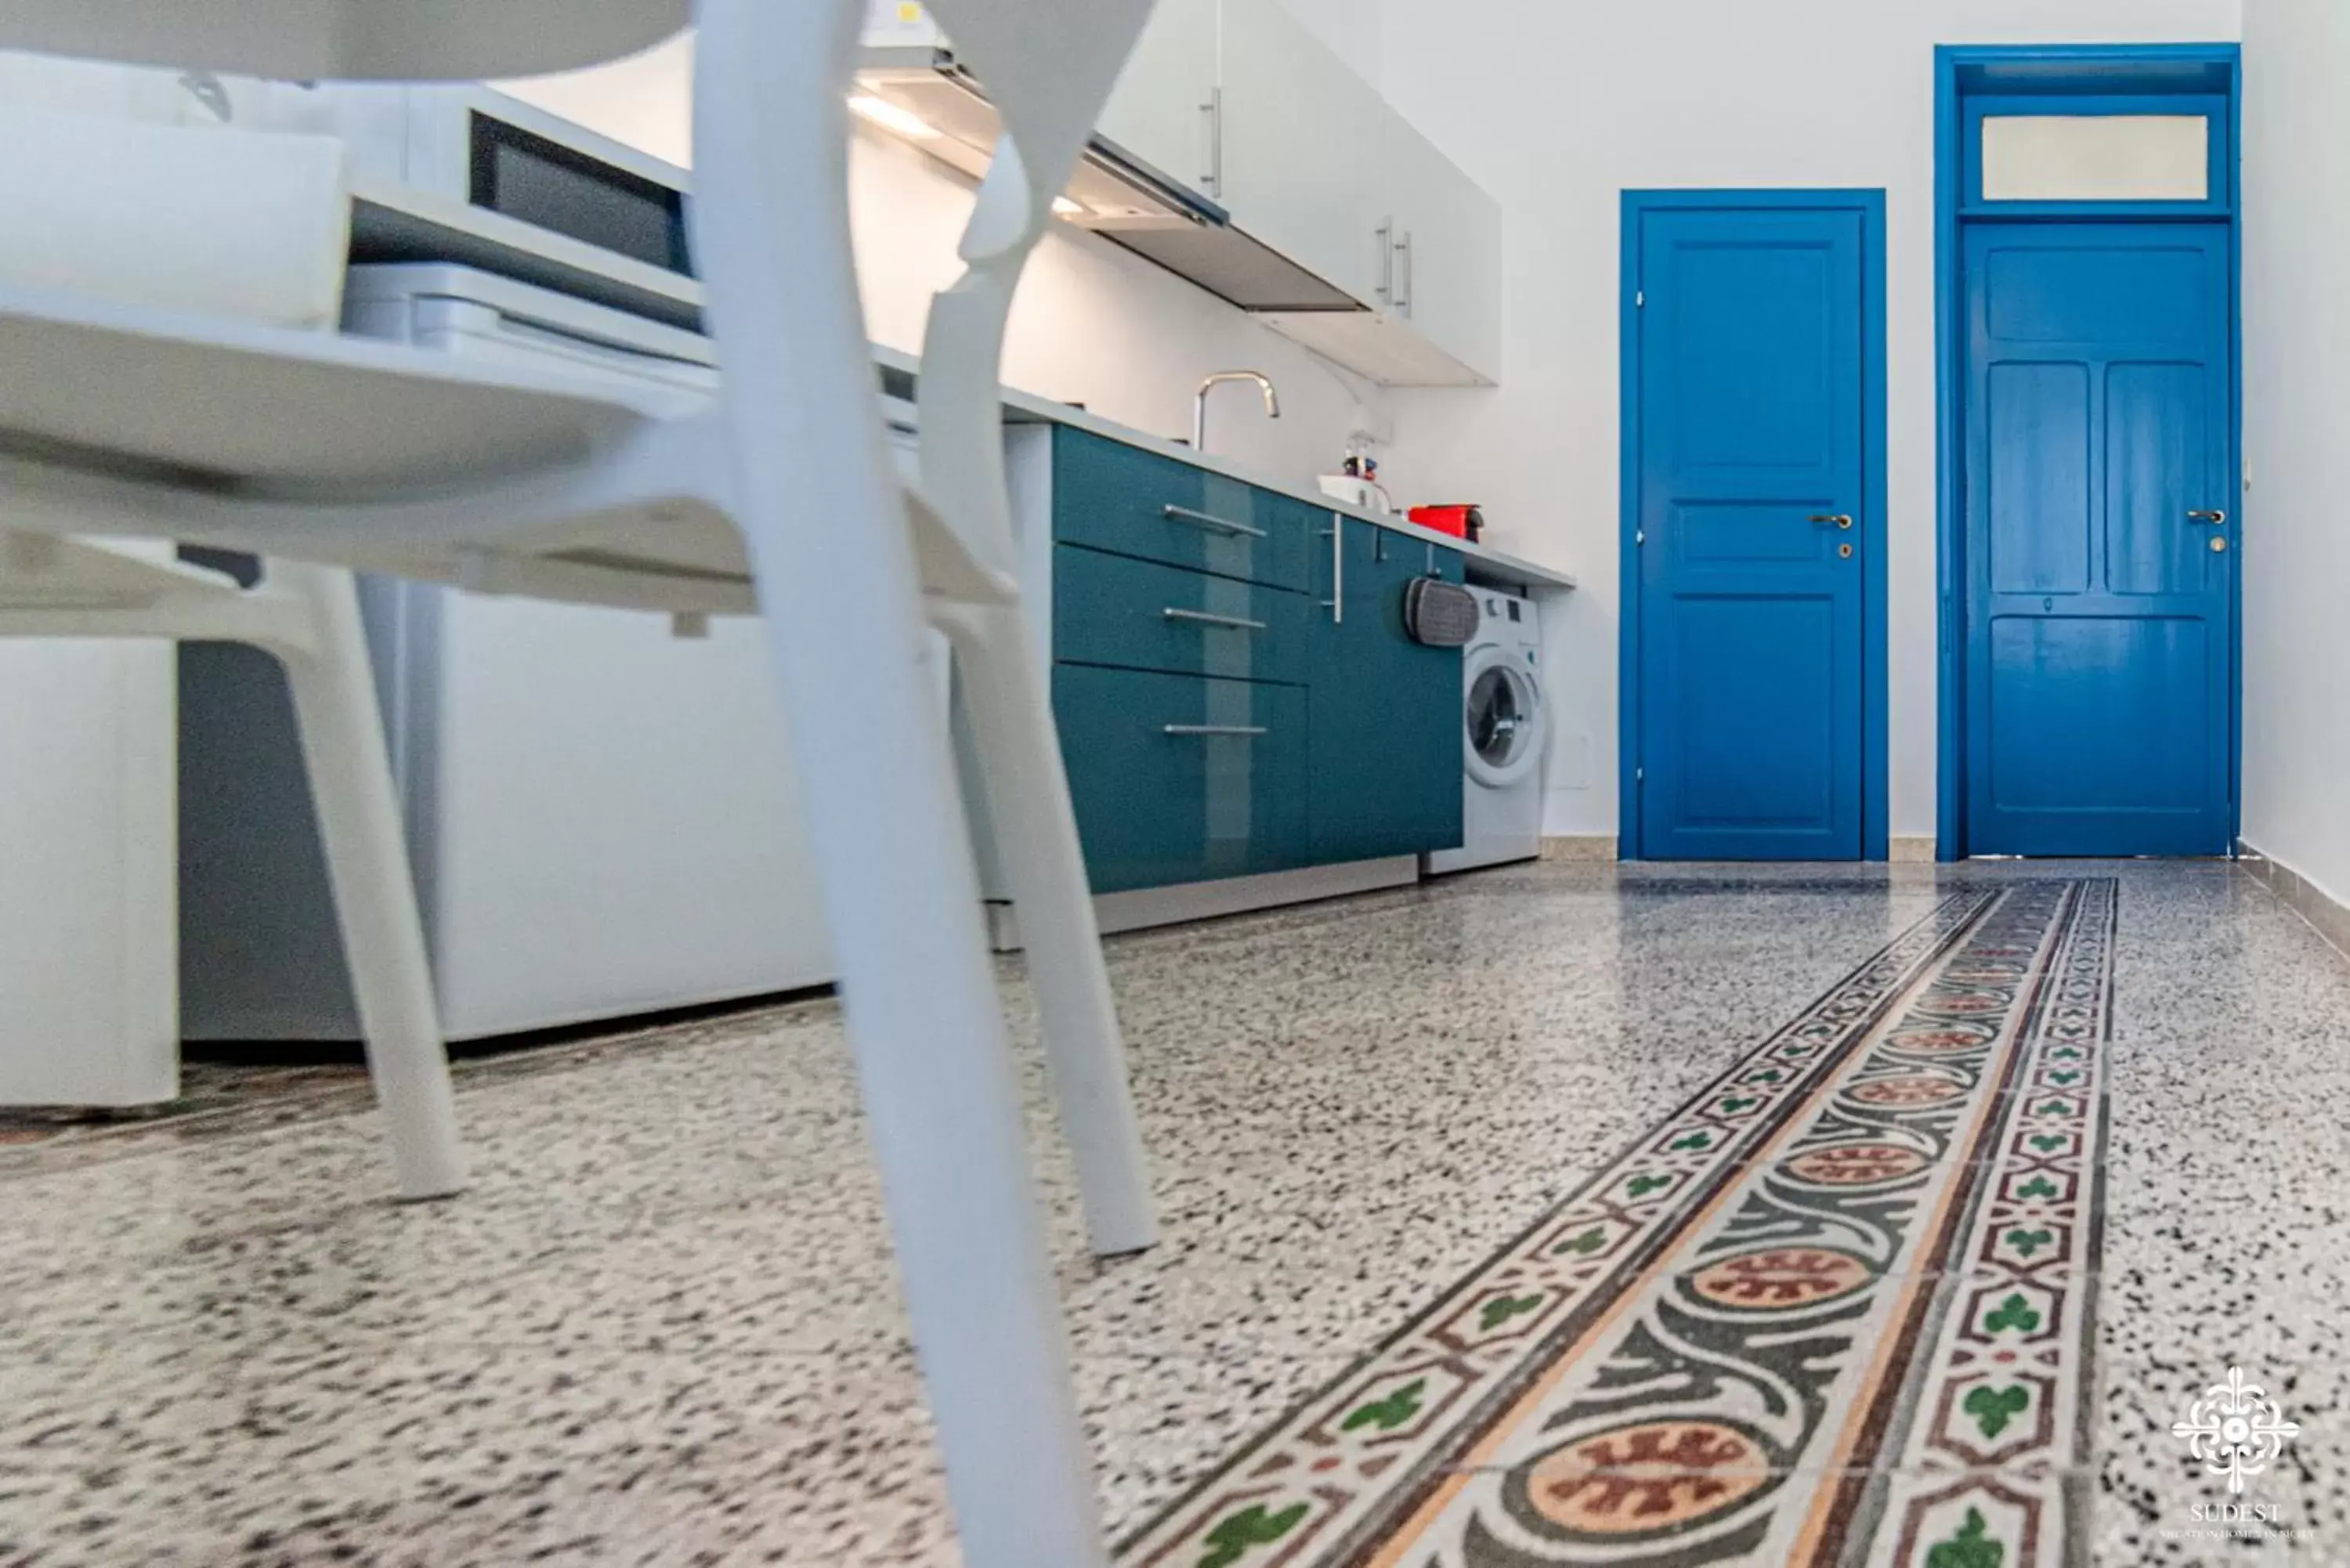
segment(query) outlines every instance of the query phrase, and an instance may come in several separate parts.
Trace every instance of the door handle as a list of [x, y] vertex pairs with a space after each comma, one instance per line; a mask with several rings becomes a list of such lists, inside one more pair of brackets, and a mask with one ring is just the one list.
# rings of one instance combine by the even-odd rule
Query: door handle
[[1201, 182], [1203, 192], [1221, 201], [1223, 197], [1223, 111], [1222, 88], [1219, 86], [1211, 88], [1208, 99], [1200, 105], [1200, 110], [1204, 119], [1207, 132], [1206, 166]]
[[1851, 514], [1813, 514], [1807, 520], [1813, 524], [1825, 526], [1832, 525], [1843, 530], [1850, 530], [1854, 525], [1854, 518]]
[[1207, 724], [1167, 724], [1162, 727], [1164, 734], [1172, 737], [1263, 737], [1270, 732], [1266, 726]]
[[2229, 519], [2229, 514], [2225, 510], [2210, 509], [2190, 511], [2188, 515], [2190, 522], [2208, 524], [2216, 527], [2224, 526]]

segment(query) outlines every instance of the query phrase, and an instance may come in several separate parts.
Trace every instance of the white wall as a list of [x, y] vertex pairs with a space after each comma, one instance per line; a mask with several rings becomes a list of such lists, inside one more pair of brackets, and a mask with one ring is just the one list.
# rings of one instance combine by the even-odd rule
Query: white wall
[[1367, 80], [1377, 83], [1383, 79], [1385, 53], [1384, 0], [1279, 0], [1295, 16], [1307, 26], [1324, 44]]
[[[1560, 707], [1548, 826], [1553, 833], [1612, 834], [1617, 830], [1618, 197], [1625, 187], [1881, 186], [1888, 192], [1891, 786], [1895, 836], [1934, 834], [1936, 742], [1933, 47], [1939, 43], [2202, 41], [2239, 36], [2240, 0], [1654, 0], [1609, 5], [1551, 0], [1387, 0], [1378, 33], [1386, 95], [1504, 206], [1507, 353], [1499, 391], [1396, 393], [1397, 440], [1386, 477], [1410, 493], [1478, 500], [1527, 553], [1580, 573], [1586, 587], [1559, 625], [1551, 668]], [[2282, 8], [2314, 17], [2340, 0], [2299, 0]]]
[[[1164, 436], [1189, 438], [1195, 387], [1210, 371], [1244, 368], [1263, 370], [1278, 384], [1284, 417], [1268, 423], [1246, 388], [1223, 389], [1211, 411], [1211, 447], [1281, 477], [1302, 482], [1338, 469], [1347, 437], [1359, 423], [1377, 428], [1378, 390], [1331, 366], [1191, 285], [1097, 237], [1061, 227], [1040, 246], [1023, 282], [1006, 338], [1005, 380], [1024, 390], [1084, 405], [1109, 419]], [[972, 202], [968, 182], [899, 140], [861, 131], [851, 149], [852, 216], [869, 334], [876, 341], [918, 353], [930, 297], [960, 275], [954, 251]], [[681, 39], [610, 67], [505, 88], [550, 109], [673, 161], [690, 162], [690, 41]], [[1374, 0], [1315, 0], [1335, 17], [1367, 9]]]
[[2350, 8], [2337, 0], [2251, 0], [2245, 22], [2245, 440], [2253, 488], [2246, 499], [2243, 566], [2245, 603], [2244, 838], [2342, 901], [2350, 900], [2350, 447], [2342, 433], [2350, 417], [2350, 292], [2343, 286], [2350, 246]]

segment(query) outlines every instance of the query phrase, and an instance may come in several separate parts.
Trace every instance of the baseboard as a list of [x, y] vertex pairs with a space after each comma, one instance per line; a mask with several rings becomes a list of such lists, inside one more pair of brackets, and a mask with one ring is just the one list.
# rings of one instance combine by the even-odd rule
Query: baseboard
[[[1413, 885], [1420, 879], [1419, 857], [1407, 856], [1340, 865], [1239, 877], [1172, 888], [1142, 889], [1097, 896], [1094, 901], [1098, 929], [1105, 935], [1220, 918], [1269, 909]], [[985, 906], [991, 946], [998, 952], [1018, 952], [1024, 945], [1014, 904], [992, 901]]]
[[[1543, 838], [1541, 859], [1547, 862], [1613, 863], [1619, 859], [1619, 839], [1614, 836], [1553, 836]], [[1931, 836], [1891, 838], [1887, 857], [1892, 863], [1915, 864], [1937, 862], [1939, 841]]]
[[2288, 866], [2265, 854], [2253, 845], [2240, 841], [2240, 866], [2300, 916], [2333, 946], [2350, 958], [2350, 907]]

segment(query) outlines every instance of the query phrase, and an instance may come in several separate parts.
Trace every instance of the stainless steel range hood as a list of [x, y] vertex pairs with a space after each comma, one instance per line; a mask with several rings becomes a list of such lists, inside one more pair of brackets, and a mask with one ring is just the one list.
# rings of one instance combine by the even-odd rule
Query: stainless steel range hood
[[[1065, 221], [1100, 234], [1246, 310], [1290, 312], [1361, 312], [1364, 307], [1350, 296], [1234, 227], [1225, 210], [1097, 135], [1056, 208]], [[1000, 133], [1000, 120], [978, 83], [945, 48], [918, 47], [868, 48], [862, 57], [853, 106], [870, 122], [974, 179], [985, 176]]]

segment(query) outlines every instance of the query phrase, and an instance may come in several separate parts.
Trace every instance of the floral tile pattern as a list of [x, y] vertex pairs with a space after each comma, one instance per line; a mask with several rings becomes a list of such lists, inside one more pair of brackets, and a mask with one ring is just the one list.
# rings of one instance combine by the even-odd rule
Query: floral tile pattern
[[2085, 1412], [2100, 1202], [2098, 1161], [2117, 886], [2110, 879], [2020, 881], [1954, 897], [1648, 1132], [1522, 1237], [1123, 1544], [1119, 1561], [1135, 1568], [1282, 1568], [1305, 1563], [1437, 1568], [1810, 1563], [2021, 1568], [2083, 1560], [2089, 1525], [2077, 1479], [2092, 1458]]
[[[1659, 1495], [1698, 1520], [1677, 1535], [1619, 1542], [1614, 1561], [1822, 1562], [1709, 1526], [1714, 1502], [1843, 1520], [1841, 1568], [2350, 1563], [2350, 965], [2293, 910], [2228, 863], [1980, 863], [1951, 867], [1527, 867], [1109, 943], [1167, 1239], [1139, 1258], [1090, 1259], [1030, 1000], [1014, 964], [1003, 987], [1107, 1538], [1157, 1552], [1246, 1468], [1338, 1404], [1336, 1438], [1398, 1451], [1440, 1429], [1440, 1452], [1361, 1482], [1368, 1521], [1338, 1541], [1275, 1490], [1207, 1520], [1166, 1562], [1238, 1568], [1430, 1568], [1441, 1538], [1406, 1532], [1445, 1488], [1508, 1524], [1511, 1468], [1550, 1458], [1551, 1505], [1609, 1521]], [[769, 1563], [784, 1568], [955, 1568], [960, 1553], [838, 1011], [815, 1004], [462, 1062], [460, 1107], [477, 1181], [458, 1203], [395, 1204], [369, 1093], [355, 1070], [187, 1081], [194, 1105], [151, 1122], [78, 1124], [0, 1151], [0, 1568], [284, 1568], [328, 1561], [390, 1568]], [[1792, 1414], [1638, 1377], [1628, 1331], [1669, 1307], [1710, 1337], [1675, 1351], [1728, 1389], [1818, 1345], [1841, 1366], [1795, 1459], [1708, 1429], [1745, 1421], [1783, 1447], [1804, 1436]], [[2175, 1433], [2195, 1402], [2240, 1366], [2301, 1431], [2238, 1500]], [[1889, 941], [1918, 961], [1767, 1109], [1726, 1103]], [[1490, 1400], [1372, 1381], [1400, 1325], [1449, 1334], [1492, 1381]], [[1777, 1345], [1680, 1279], [1727, 1263], [1715, 1293], [1805, 1293], [1827, 1329]], [[1848, 1261], [1735, 1258], [1764, 1244], [1859, 1257], [1877, 1282], [1830, 1300]], [[2046, 922], [2002, 955], [1981, 929], [2030, 898]], [[1700, 1177], [1632, 1199], [1630, 1158]], [[2096, 995], [2100, 921], [2116, 903], [2110, 1005]], [[1654, 1225], [1627, 1251], [1581, 1203]], [[1562, 1416], [1615, 1398], [1552, 1436], [1511, 1415]], [[1607, 1555], [1545, 1539], [1534, 1565]], [[2273, 1522], [2256, 1531], [2212, 1515], [2241, 1500]], [[1659, 1154], [1661, 1129], [1730, 1139]], [[1797, 1216], [1788, 1236], [1750, 1228], [1775, 1204]], [[1908, 1021], [1938, 984], [1953, 1004]], [[2094, 1385], [2074, 1336], [2095, 1330]], [[1581, 1303], [1524, 1305], [1573, 1285]]]

